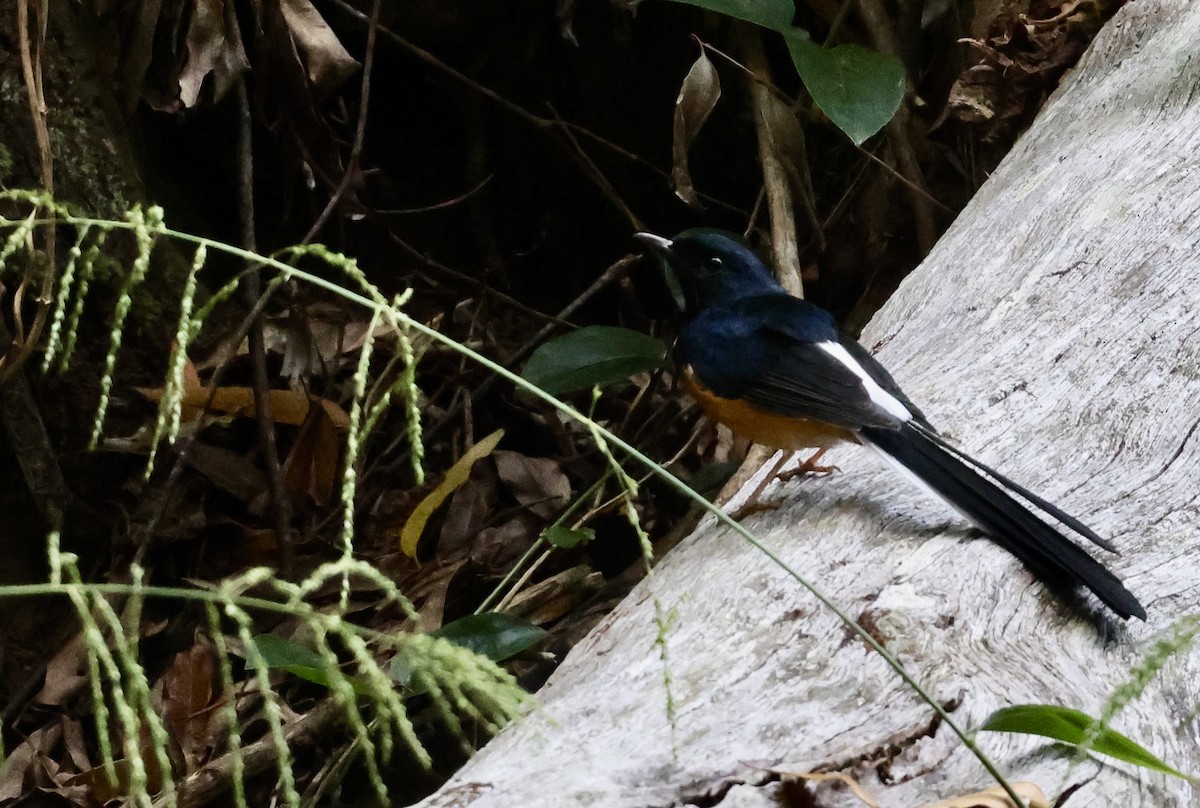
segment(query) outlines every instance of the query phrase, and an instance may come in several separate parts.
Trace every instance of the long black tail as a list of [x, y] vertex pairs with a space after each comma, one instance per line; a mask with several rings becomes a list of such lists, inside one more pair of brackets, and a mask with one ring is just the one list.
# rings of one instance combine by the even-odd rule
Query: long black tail
[[[1034, 574], [1051, 586], [1072, 586], [1080, 582], [1122, 618], [1147, 618], [1144, 608], [1115, 575], [1012, 495], [1016, 492], [1081, 534], [1105, 544], [1093, 533], [1072, 517], [949, 446], [917, 424], [911, 422], [898, 430], [871, 427], [860, 430], [860, 438], [915, 477], [1024, 563]], [[985, 476], [980, 470], [990, 473], [996, 481]]]

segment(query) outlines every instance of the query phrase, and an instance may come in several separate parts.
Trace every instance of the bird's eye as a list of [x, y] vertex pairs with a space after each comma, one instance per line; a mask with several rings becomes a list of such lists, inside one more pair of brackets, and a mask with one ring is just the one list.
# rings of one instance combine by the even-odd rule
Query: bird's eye
[[712, 270], [719, 270], [722, 266], [722, 260], [718, 257], [710, 257], [706, 262], [708, 268]]

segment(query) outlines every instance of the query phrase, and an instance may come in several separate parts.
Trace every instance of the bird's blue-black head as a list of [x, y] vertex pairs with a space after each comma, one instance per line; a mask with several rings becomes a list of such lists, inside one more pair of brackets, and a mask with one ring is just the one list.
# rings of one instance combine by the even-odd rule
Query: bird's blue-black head
[[707, 306], [727, 305], [744, 298], [762, 295], [783, 293], [782, 289], [762, 260], [735, 234], [718, 229], [699, 228], [684, 231], [671, 240], [647, 233], [638, 233], [637, 238], [651, 247], [677, 276], [683, 288], [685, 307], [690, 313]]

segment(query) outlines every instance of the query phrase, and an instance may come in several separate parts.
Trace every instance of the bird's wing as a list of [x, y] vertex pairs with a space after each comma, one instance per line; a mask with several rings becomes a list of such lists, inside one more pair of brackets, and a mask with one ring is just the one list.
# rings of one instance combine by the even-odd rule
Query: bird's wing
[[[867, 426], [895, 428], [914, 417], [902, 398], [889, 391], [864, 363], [843, 345], [831, 315], [802, 300], [781, 294], [747, 298], [723, 309], [710, 309], [684, 332], [684, 352], [702, 383], [717, 378], [728, 382], [723, 389], [714, 388], [719, 395], [744, 399], [759, 409], [775, 414], [814, 419], [853, 430]], [[883, 380], [890, 388], [895, 386], [885, 371]]]
[[883, 389], [901, 402], [915, 418], [920, 423], [927, 429], [933, 431], [932, 427], [923, 413], [908, 397], [899, 386], [890, 373], [868, 350], [855, 340], [847, 336], [843, 335], [840, 342], [871, 378], [875, 380]]

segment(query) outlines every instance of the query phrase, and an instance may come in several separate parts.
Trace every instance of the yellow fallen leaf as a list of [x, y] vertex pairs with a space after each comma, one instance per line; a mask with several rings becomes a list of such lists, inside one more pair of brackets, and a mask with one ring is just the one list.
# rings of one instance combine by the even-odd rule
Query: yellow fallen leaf
[[[1016, 808], [1012, 800], [1001, 787], [997, 786], [979, 792], [926, 805], [922, 808]], [[1028, 782], [1011, 783], [1014, 792], [1026, 800], [1029, 808], [1049, 808], [1049, 803], [1043, 791], [1037, 786]]]
[[500, 429], [474, 444], [447, 472], [444, 479], [425, 498], [420, 501], [402, 528], [400, 534], [400, 550], [409, 557], [416, 559], [417, 546], [429, 519], [437, 509], [451, 494], [465, 483], [475, 462], [491, 454], [495, 449], [504, 434], [504, 430]]

